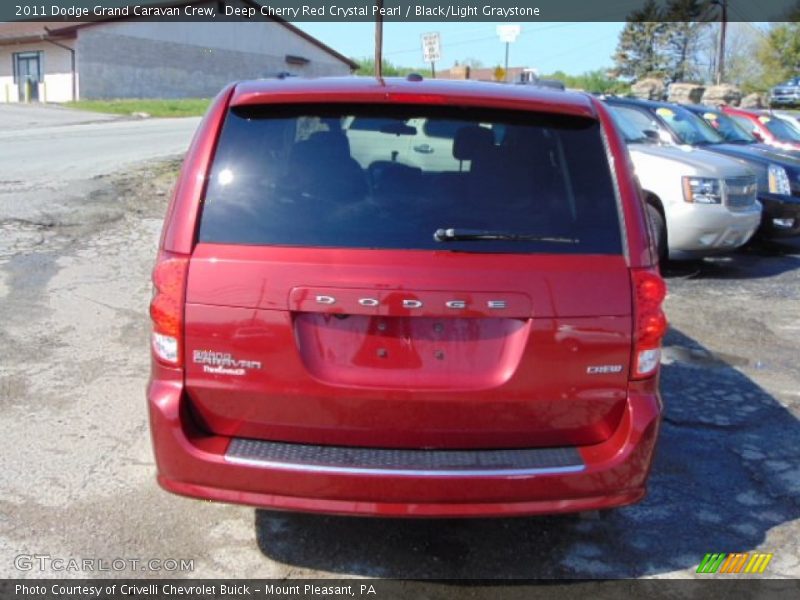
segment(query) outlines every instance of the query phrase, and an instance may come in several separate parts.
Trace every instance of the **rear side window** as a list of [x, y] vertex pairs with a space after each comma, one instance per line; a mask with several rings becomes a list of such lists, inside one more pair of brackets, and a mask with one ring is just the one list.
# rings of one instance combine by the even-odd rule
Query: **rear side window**
[[800, 142], [800, 135], [789, 123], [777, 118], [766, 116], [761, 116], [759, 119], [771, 133], [779, 139], [794, 142]]
[[[615, 192], [599, 123], [591, 119], [518, 112], [415, 106], [337, 105], [271, 106], [231, 108], [219, 139], [204, 203], [198, 240], [207, 243], [320, 247], [449, 250], [468, 252], [620, 254], [622, 244]], [[434, 234], [441, 229], [463, 232], [491, 232], [504, 234], [490, 239], [436, 240]]]

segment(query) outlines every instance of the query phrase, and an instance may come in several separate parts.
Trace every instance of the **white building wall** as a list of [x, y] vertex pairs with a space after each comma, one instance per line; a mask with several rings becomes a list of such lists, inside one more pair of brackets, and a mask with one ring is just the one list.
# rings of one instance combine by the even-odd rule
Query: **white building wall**
[[[213, 96], [227, 83], [235, 80], [273, 77], [282, 72], [303, 76], [348, 75], [350, 66], [276, 22], [170, 22], [122, 21], [102, 24], [79, 29], [77, 49], [82, 98], [160, 98]], [[309, 59], [306, 65], [287, 64], [286, 54]]]
[[[39, 51], [43, 52], [41, 68], [44, 72], [44, 81], [39, 83], [38, 90], [39, 101], [46, 102], [66, 102], [72, 100], [72, 87], [71, 54], [68, 50], [47, 42], [41, 42], [0, 46], [0, 103], [19, 101], [19, 89], [13, 79], [13, 57], [14, 53]], [[74, 40], [65, 40], [58, 43], [72, 47]]]

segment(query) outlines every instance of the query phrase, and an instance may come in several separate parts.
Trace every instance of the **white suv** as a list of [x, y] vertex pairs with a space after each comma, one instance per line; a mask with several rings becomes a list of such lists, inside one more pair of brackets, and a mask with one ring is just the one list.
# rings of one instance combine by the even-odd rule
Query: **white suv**
[[651, 133], [639, 127], [633, 119], [628, 118], [626, 107], [609, 106], [616, 123], [625, 137], [636, 174], [643, 191], [651, 224], [658, 244], [659, 254], [662, 259], [692, 259], [732, 250], [745, 244], [752, 236], [760, 224], [762, 208], [757, 199], [756, 177], [745, 164], [735, 159], [688, 146], [663, 146], [650, 138]]

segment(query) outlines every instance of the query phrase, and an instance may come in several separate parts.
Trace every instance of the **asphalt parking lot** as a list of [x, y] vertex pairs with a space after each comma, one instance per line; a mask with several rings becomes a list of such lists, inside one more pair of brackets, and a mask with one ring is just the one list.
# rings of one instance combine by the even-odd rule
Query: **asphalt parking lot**
[[[0, 473], [0, 577], [116, 576], [269, 577], [508, 578], [692, 577], [704, 553], [760, 550], [775, 553], [766, 575], [800, 578], [800, 241], [751, 246], [729, 257], [671, 266], [668, 271], [670, 332], [666, 342], [662, 381], [666, 412], [648, 496], [642, 503], [589, 520], [572, 516], [470, 521], [414, 521], [287, 515], [179, 498], [162, 491], [155, 484], [144, 395], [148, 369], [148, 328], [149, 276], [165, 206], [178, 162], [158, 159], [110, 174], [41, 187], [22, 219], [14, 189], [0, 190], [0, 396], [4, 468]], [[14, 557], [31, 554], [101, 559], [192, 559], [194, 568], [187, 572], [133, 571], [98, 573], [19, 570]], [[462, 597], [458, 586], [452, 586], [452, 597]]]

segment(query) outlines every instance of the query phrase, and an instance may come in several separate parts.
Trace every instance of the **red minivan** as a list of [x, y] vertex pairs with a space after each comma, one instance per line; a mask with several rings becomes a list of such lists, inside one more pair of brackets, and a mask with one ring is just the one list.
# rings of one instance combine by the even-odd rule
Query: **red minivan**
[[593, 510], [633, 503], [644, 496], [662, 411], [658, 383], [665, 286], [657, 271], [641, 200], [624, 144], [603, 105], [588, 95], [490, 83], [350, 78], [243, 82], [229, 86], [214, 100], [188, 152], [166, 218], [154, 272], [152, 372], [147, 392], [159, 483], [169, 491], [198, 498], [286, 510], [363, 515], [434, 517], [501, 516]]

